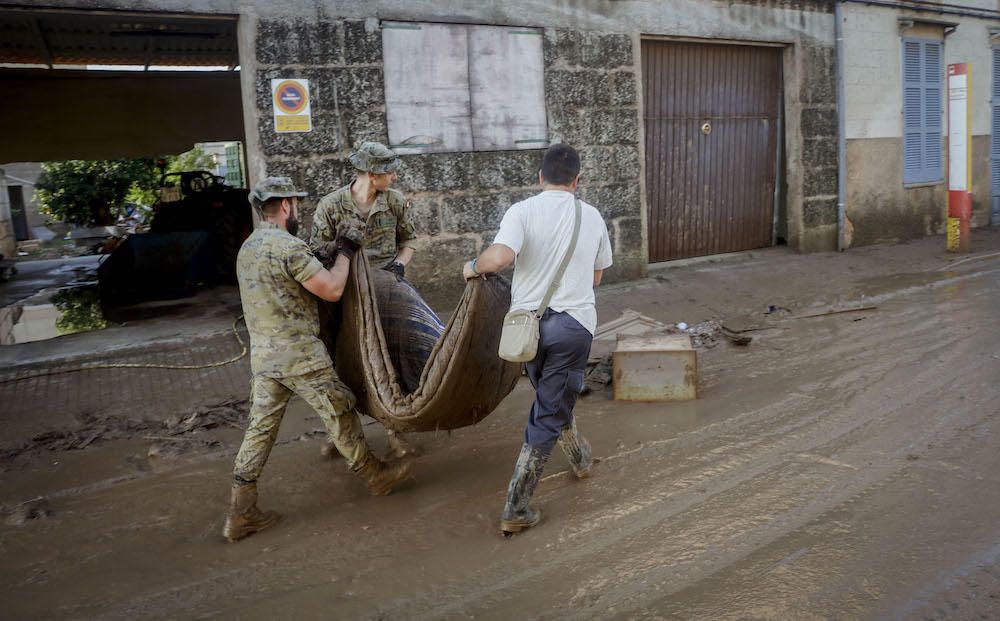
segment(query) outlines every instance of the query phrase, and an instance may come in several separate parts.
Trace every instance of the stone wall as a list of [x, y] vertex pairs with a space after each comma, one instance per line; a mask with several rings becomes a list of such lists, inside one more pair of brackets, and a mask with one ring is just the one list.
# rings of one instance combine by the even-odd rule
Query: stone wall
[[[378, 20], [261, 20], [258, 25], [256, 91], [260, 145], [268, 174], [288, 175], [309, 192], [303, 211], [307, 235], [315, 202], [324, 195], [350, 182], [353, 172], [345, 159], [352, 146], [364, 140], [387, 141], [380, 27]], [[646, 258], [640, 190], [636, 56], [630, 35], [546, 29], [544, 40], [545, 87], [550, 142], [564, 142], [579, 148], [582, 160], [581, 198], [597, 206], [607, 221], [615, 253], [615, 264], [606, 277], [610, 281], [640, 277], [645, 274]], [[537, 176], [544, 150], [520, 150], [405, 155], [397, 187], [412, 200], [412, 212], [419, 236], [417, 253], [408, 274], [430, 297], [453, 294], [462, 288], [461, 263], [491, 243], [504, 212], [511, 204], [538, 192]], [[276, 134], [271, 115], [270, 81], [277, 78], [309, 78], [314, 131], [302, 134]]]
[[833, 250], [837, 248], [838, 223], [837, 208], [838, 159], [835, 47], [805, 42], [796, 50], [801, 58], [798, 106], [801, 141], [802, 210], [800, 235], [788, 241], [795, 249], [812, 251]]

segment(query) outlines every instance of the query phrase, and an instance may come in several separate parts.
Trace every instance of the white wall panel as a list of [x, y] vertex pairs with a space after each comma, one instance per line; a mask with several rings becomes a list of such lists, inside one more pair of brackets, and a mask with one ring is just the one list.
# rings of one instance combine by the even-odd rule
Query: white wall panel
[[389, 140], [392, 148], [401, 154], [473, 150], [468, 79], [469, 68], [468, 59], [467, 28], [462, 25], [385, 22], [383, 26], [383, 47], [386, 107]]
[[469, 32], [469, 40], [471, 64], [470, 83], [473, 142], [476, 150], [494, 150], [544, 147], [548, 145], [545, 106], [542, 30], [483, 26], [471, 26]]

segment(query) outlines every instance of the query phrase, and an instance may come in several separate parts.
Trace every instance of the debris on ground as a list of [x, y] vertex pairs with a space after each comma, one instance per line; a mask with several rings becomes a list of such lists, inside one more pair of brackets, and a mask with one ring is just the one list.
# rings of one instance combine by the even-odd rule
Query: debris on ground
[[78, 450], [113, 440], [130, 439], [139, 437], [156, 443], [149, 448], [148, 457], [164, 457], [199, 449], [217, 446], [219, 441], [208, 438], [189, 437], [205, 431], [221, 427], [245, 428], [249, 408], [247, 400], [229, 400], [218, 404], [198, 408], [189, 414], [168, 417], [165, 421], [152, 420], [122, 416], [102, 416], [94, 414], [85, 414], [77, 427], [71, 429], [47, 431], [18, 446], [0, 450], [0, 460], [9, 460], [23, 454], [44, 451], [54, 452]]
[[706, 350], [716, 347], [721, 342], [726, 341], [741, 347], [749, 345], [753, 337], [743, 334], [744, 330], [732, 330], [717, 320], [711, 319], [692, 325], [682, 322], [675, 324], [665, 324], [630, 310], [625, 310], [621, 317], [599, 326], [595, 332], [595, 337], [584, 378], [584, 386], [581, 394], [586, 395], [599, 390], [609, 388], [613, 382], [612, 351], [618, 338], [622, 336], [651, 336], [667, 334], [688, 334], [691, 338], [692, 345], [695, 349]]
[[15, 506], [9, 513], [5, 521], [7, 525], [16, 526], [20, 526], [31, 520], [47, 518], [51, 514], [46, 497], [38, 497], [33, 499], [23, 502]]
[[245, 426], [248, 414], [248, 404], [246, 400], [233, 399], [211, 406], [199, 408], [189, 415], [183, 417], [179, 416], [168, 417], [162, 424], [168, 435], [172, 436], [225, 426], [241, 429]]
[[829, 309], [791, 317], [791, 319], [800, 319], [822, 317], [837, 314], [868, 311], [876, 310], [878, 306], [872, 305], [859, 305], [850, 307]]
[[612, 370], [612, 356], [609, 354], [588, 362], [587, 368], [585, 373], [583, 390], [581, 392], [582, 395], [586, 395], [594, 391], [601, 390], [611, 386], [613, 381]]
[[5, 282], [13, 278], [17, 273], [16, 263], [11, 260], [5, 259], [4, 255], [0, 253], [0, 282]]

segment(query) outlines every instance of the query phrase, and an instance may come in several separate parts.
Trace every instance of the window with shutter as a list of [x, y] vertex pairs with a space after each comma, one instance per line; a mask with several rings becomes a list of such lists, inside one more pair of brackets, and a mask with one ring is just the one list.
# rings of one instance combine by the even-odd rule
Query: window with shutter
[[992, 48], [993, 55], [991, 101], [992, 111], [991, 138], [991, 182], [992, 224], [1000, 224], [1000, 45]]
[[384, 22], [382, 31], [387, 125], [390, 146], [400, 154], [479, 151], [540, 148], [548, 146], [544, 89], [543, 34], [541, 29], [516, 27], [398, 22]]
[[905, 184], [943, 182], [943, 145], [942, 141], [943, 117], [943, 70], [942, 65], [943, 47], [940, 41], [908, 38], [902, 40], [903, 88], [903, 159]]

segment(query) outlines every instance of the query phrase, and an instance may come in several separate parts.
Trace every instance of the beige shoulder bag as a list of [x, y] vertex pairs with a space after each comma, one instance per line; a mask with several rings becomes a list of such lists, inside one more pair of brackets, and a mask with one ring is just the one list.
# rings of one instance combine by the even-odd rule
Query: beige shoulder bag
[[582, 206], [579, 199], [575, 200], [575, 222], [571, 242], [540, 305], [537, 310], [512, 310], [504, 317], [498, 354], [500, 358], [513, 362], [530, 362], [536, 356], [539, 337], [539, 323], [547, 308], [563, 276], [577, 244], [582, 216]]

